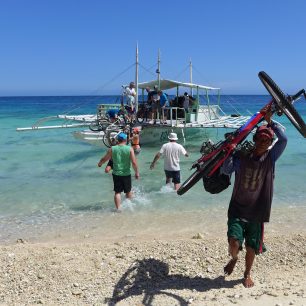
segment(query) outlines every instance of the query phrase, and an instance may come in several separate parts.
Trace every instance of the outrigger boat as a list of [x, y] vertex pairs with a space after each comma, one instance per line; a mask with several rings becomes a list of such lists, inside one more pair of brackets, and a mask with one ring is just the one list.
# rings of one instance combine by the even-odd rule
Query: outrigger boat
[[[163, 91], [176, 89], [178, 95], [172, 100], [179, 100], [179, 88], [183, 88], [196, 91], [195, 98], [192, 106], [186, 111], [183, 107], [173, 106], [167, 107], [168, 118], [164, 124], [159, 119], [153, 124], [151, 120], [143, 120], [134, 124], [141, 132], [141, 144], [157, 144], [165, 142], [170, 132], [176, 132], [181, 140], [189, 139], [198, 133], [202, 133], [209, 128], [218, 128], [235, 129], [239, 127], [249, 119], [249, 116], [243, 116], [236, 114], [227, 115], [222, 110], [220, 106], [220, 89], [192, 83], [186, 83], [170, 80], [155, 81], [139, 83], [137, 88], [142, 91], [142, 101], [139, 105], [146, 103], [145, 100], [144, 90], [148, 87], [152, 89], [157, 86]], [[74, 132], [75, 137], [84, 141], [97, 145], [101, 145], [105, 136], [105, 130], [96, 131], [88, 129]], [[121, 109], [121, 104], [100, 104], [97, 108], [96, 120], [101, 120], [105, 115], [109, 109]], [[217, 95], [213, 97], [217, 99], [217, 104], [211, 104], [210, 95], [211, 91], [217, 91]], [[78, 119], [74, 116], [67, 116], [64, 118], [72, 120]], [[206, 103], [201, 105], [199, 102], [204, 99]], [[201, 95], [201, 91], [204, 91], [204, 95]], [[79, 120], [84, 120], [81, 116]]]
[[[159, 144], [165, 142], [170, 132], [176, 132], [180, 140], [184, 141], [201, 132], [201, 139], [205, 138], [205, 132], [210, 128], [217, 128], [236, 129], [246, 122], [250, 116], [243, 116], [239, 114], [229, 115], [225, 114], [220, 106], [220, 88], [196, 84], [192, 82], [192, 66], [190, 61], [190, 83], [182, 82], [160, 78], [160, 55], [158, 58], [157, 80], [139, 83], [138, 80], [138, 47], [136, 50], [136, 76], [135, 80], [136, 88], [136, 109], [144, 103], [146, 103], [146, 98], [144, 92], [147, 87], [153, 90], [154, 87], [164, 92], [168, 90], [176, 90], [176, 94], [173, 100], [178, 102], [180, 98], [180, 89], [184, 88], [184, 91], [189, 91], [191, 97], [193, 97], [193, 102], [187, 111], [180, 105], [175, 105], [171, 104], [167, 109], [168, 116], [165, 122], [158, 120], [153, 124], [148, 120], [139, 120], [132, 124], [128, 124], [129, 128], [136, 127], [140, 130], [140, 138], [141, 144]], [[105, 103], [97, 105], [97, 113], [93, 115], [59, 115], [55, 117], [48, 117], [40, 120], [30, 127], [24, 128], [17, 128], [17, 131], [35, 130], [57, 128], [74, 128], [87, 127], [87, 130], [76, 131], [73, 133], [74, 137], [83, 141], [96, 145], [102, 146], [110, 144], [109, 135], [113, 132], [119, 132], [127, 129], [125, 125], [106, 122], [104, 119], [109, 109], [121, 109], [122, 103], [110, 104]], [[43, 126], [40, 124], [51, 119], [59, 119], [64, 120], [64, 124]], [[104, 120], [104, 123], [100, 129], [92, 129], [90, 127]], [[137, 101], [140, 95], [142, 102]], [[212, 104], [211, 97], [216, 100]]]

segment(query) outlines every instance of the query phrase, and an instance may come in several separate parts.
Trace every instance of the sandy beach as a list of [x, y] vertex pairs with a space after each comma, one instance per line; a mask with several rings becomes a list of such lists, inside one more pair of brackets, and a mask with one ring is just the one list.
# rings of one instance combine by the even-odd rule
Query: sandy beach
[[305, 276], [306, 248], [306, 234], [297, 232], [278, 235], [271, 233], [266, 234], [267, 253], [256, 258], [253, 270], [254, 287], [249, 289], [244, 288], [241, 282], [244, 268], [244, 252], [240, 253], [239, 261], [232, 275], [224, 278], [223, 268], [228, 259], [226, 238], [217, 233], [215, 238], [204, 233], [183, 233], [179, 238], [167, 236], [161, 237], [136, 236], [130, 235], [111, 241], [85, 235], [77, 242], [67, 242], [68, 238], [36, 243], [19, 239], [14, 243], [0, 246], [0, 303], [4, 305], [53, 304], [80, 305], [230, 305], [306, 305], [306, 280]]

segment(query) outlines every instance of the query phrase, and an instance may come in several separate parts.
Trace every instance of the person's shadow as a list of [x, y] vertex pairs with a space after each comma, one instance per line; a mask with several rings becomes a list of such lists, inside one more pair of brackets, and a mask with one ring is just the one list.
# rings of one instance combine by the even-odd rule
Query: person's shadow
[[184, 306], [190, 303], [178, 295], [164, 291], [162, 290], [172, 289], [179, 290], [186, 289], [195, 290], [201, 292], [207, 291], [211, 289], [227, 288], [231, 288], [242, 282], [238, 278], [238, 280], [225, 281], [224, 277], [220, 276], [214, 279], [198, 277], [193, 278], [176, 274], [169, 275], [169, 269], [168, 264], [156, 259], [143, 259], [132, 265], [123, 275], [115, 286], [112, 297], [105, 300], [108, 305], [114, 305], [120, 301], [132, 296], [140, 295], [144, 294], [143, 305], [151, 305], [155, 296], [161, 294], [169, 296], [176, 300], [180, 305]]

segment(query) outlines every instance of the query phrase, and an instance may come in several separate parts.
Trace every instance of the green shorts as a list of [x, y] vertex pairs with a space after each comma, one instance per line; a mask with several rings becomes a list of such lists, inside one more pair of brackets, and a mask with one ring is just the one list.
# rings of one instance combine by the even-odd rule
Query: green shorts
[[228, 218], [228, 230], [227, 234], [228, 238], [233, 238], [239, 241], [240, 249], [242, 249], [243, 242], [245, 239], [245, 245], [252, 248], [255, 252], [256, 255], [266, 251], [263, 241], [263, 233], [264, 235], [263, 223], [253, 222], [245, 222], [238, 218]]

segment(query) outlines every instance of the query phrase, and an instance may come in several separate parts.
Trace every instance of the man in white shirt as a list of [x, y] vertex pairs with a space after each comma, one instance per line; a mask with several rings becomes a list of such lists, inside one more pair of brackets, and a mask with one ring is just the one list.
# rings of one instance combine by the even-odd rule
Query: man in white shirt
[[134, 112], [135, 106], [135, 99], [136, 95], [135, 84], [134, 82], [130, 82], [129, 86], [125, 88], [125, 93], [127, 100], [127, 105], [131, 108], [131, 112]]
[[168, 137], [169, 142], [163, 145], [160, 150], [155, 156], [153, 161], [150, 166], [151, 171], [153, 169], [158, 159], [162, 156], [164, 157], [164, 169], [166, 177], [166, 184], [170, 183], [172, 178], [174, 185], [174, 190], [178, 190], [180, 186], [180, 170], [179, 159], [180, 155], [184, 155], [184, 156], [188, 157], [188, 154], [184, 147], [176, 142], [178, 138], [176, 133], [170, 133]]

